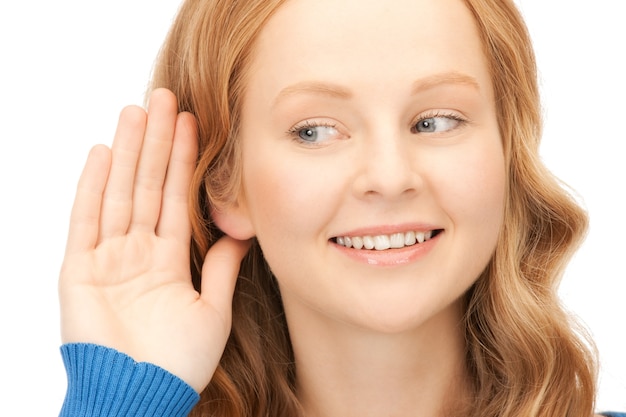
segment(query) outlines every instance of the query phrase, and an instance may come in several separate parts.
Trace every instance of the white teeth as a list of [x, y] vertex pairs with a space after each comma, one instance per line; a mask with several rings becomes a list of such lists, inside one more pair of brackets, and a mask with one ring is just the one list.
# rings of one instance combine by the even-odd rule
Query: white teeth
[[336, 243], [347, 248], [362, 249], [372, 250], [373, 249], [380, 251], [390, 249], [397, 249], [422, 243], [431, 239], [434, 231], [430, 230], [428, 231], [418, 231], [420, 232], [411, 231], [404, 233], [396, 233], [389, 235], [361, 236], [344, 236], [335, 238]]
[[401, 248], [405, 246], [405, 237], [403, 233], [395, 233], [390, 236], [390, 247], [393, 248]]
[[390, 248], [391, 246], [390, 237], [385, 235], [379, 235], [374, 237], [375, 246], [373, 247], [377, 250], [385, 250]]
[[405, 246], [411, 246], [415, 244], [416, 242], [416, 233], [412, 231], [405, 233], [404, 242]]

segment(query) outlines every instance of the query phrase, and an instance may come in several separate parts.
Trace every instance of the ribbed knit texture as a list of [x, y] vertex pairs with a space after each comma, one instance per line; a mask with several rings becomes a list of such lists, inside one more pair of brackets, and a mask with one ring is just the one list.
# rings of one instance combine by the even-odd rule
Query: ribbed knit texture
[[[134, 361], [131, 357], [116, 350], [98, 345], [77, 343], [62, 345], [61, 351], [68, 378], [68, 386], [65, 400], [59, 417], [186, 417], [199, 400], [199, 395], [187, 384], [179, 378], [160, 367], [149, 363]], [[626, 413], [610, 412], [603, 412], [602, 415], [608, 417], [626, 417]]]
[[186, 417], [199, 399], [199, 395], [187, 384], [179, 378], [164, 369], [149, 363], [138, 363], [127, 355], [107, 347], [91, 344], [76, 343], [63, 345], [61, 351], [68, 378], [67, 394], [59, 417], [147, 417], [151, 416], [168, 417]]

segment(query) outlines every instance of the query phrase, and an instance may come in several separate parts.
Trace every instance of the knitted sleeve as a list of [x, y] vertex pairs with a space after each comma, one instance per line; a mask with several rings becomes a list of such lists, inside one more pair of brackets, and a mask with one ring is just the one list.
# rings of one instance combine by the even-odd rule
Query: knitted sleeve
[[151, 416], [168, 417], [182, 417], [187, 415], [199, 400], [199, 395], [186, 383], [167, 371], [155, 365], [143, 362], [137, 362], [127, 355], [107, 347], [91, 344], [76, 343], [62, 345], [61, 351], [68, 378], [67, 392], [59, 417], [91, 417], [120, 416], [147, 417]]

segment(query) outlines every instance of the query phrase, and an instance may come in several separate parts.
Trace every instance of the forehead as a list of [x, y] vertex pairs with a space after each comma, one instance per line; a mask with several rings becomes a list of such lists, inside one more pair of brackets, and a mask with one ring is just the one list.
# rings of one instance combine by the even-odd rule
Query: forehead
[[279, 88], [303, 81], [316, 80], [327, 81], [348, 87], [396, 86], [441, 73], [462, 73], [476, 79], [483, 89], [489, 89], [491, 84], [480, 38], [473, 16], [462, 0], [401, 0], [385, 1], [341, 0], [287, 0], [268, 21], [262, 30], [255, 46], [251, 72], [252, 81], [262, 82], [266, 88]]

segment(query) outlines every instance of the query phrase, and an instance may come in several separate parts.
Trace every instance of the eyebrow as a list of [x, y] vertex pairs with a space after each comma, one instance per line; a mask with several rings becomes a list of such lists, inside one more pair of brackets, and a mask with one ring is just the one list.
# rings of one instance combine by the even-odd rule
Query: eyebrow
[[459, 72], [446, 72], [444, 73], [436, 74], [416, 80], [412, 85], [411, 94], [414, 95], [424, 90], [432, 89], [441, 85], [451, 84], [452, 85], [466, 85], [480, 91], [480, 85], [476, 78]]
[[[353, 97], [353, 93], [348, 89], [342, 86], [335, 84], [316, 81], [304, 81], [286, 87], [280, 91], [273, 103], [275, 105], [282, 100], [290, 96], [301, 94], [307, 94], [320, 95], [347, 100]], [[411, 95], [415, 95], [422, 91], [448, 84], [455, 85], [465, 85], [480, 91], [480, 85], [474, 77], [458, 72], [446, 72], [444, 73], [434, 74], [417, 80], [413, 82], [411, 90]]]
[[352, 98], [353, 95], [351, 91], [346, 88], [336, 84], [313, 81], [304, 81], [289, 86], [281, 90], [274, 101], [274, 106], [280, 101], [290, 96], [301, 94], [306, 94], [323, 95], [346, 100]]

